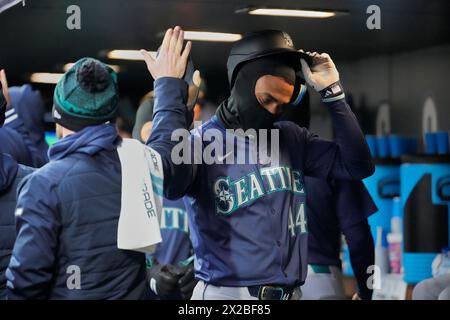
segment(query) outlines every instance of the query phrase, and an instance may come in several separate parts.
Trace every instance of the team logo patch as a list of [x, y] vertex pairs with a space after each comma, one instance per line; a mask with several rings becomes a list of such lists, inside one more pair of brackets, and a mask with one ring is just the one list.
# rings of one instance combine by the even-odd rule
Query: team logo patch
[[229, 184], [224, 181], [220, 181], [217, 185], [216, 196], [217, 209], [224, 212], [228, 211], [230, 207], [230, 204], [232, 208], [232, 205], [233, 201], [231, 193]]

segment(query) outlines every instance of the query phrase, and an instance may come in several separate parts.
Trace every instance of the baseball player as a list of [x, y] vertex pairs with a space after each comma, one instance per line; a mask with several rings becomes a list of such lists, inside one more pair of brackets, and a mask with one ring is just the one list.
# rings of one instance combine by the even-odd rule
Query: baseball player
[[[226, 136], [226, 129], [279, 129], [279, 160], [277, 164], [264, 161], [253, 163], [236, 164], [239, 150], [221, 155], [217, 150], [217, 162], [212, 164], [185, 162], [177, 165], [171, 156], [172, 144], [164, 141], [170, 141], [173, 127], [180, 127], [185, 112], [186, 84], [177, 79], [159, 78], [155, 71], [155, 61], [149, 53], [144, 52], [145, 61], [155, 80], [155, 104], [153, 130], [148, 142], [161, 155], [164, 168], [164, 194], [169, 198], [187, 197], [186, 205], [195, 257], [195, 277], [200, 280], [194, 291], [193, 299], [299, 299], [301, 295], [299, 287], [306, 280], [307, 229], [304, 176], [339, 179], [360, 180], [372, 174], [374, 170], [369, 151], [359, 125], [344, 99], [345, 95], [334, 63], [327, 54], [307, 53], [296, 50], [289, 35], [281, 31], [264, 31], [248, 35], [236, 43], [232, 49], [227, 64], [231, 92], [230, 97], [223, 102], [212, 119], [191, 133], [193, 144], [200, 143], [202, 152], [213, 143], [202, 136], [212, 128], [223, 134], [223, 146], [229, 138], [239, 142], [235, 148], [248, 150], [254, 136], [242, 135], [236, 131], [235, 135]], [[322, 101], [330, 113], [336, 134], [334, 142], [322, 140], [291, 122], [276, 122], [286, 105], [299, 103], [306, 89], [297, 81], [296, 72], [301, 71], [311, 87], [321, 95]], [[229, 156], [233, 161], [225, 161]]]
[[[358, 285], [358, 292], [353, 298], [371, 299], [372, 291], [367, 285], [368, 277], [372, 274], [367, 272], [369, 266], [374, 265], [374, 245], [367, 219], [370, 215], [376, 212], [377, 208], [362, 181], [334, 180], [325, 180], [306, 176], [305, 181], [308, 229], [308, 273], [305, 283], [302, 287], [302, 299], [306, 300], [339, 299], [346, 299], [342, 278], [340, 254], [341, 244], [341, 232], [345, 235], [350, 251], [352, 265]], [[310, 119], [309, 96], [307, 92], [298, 107], [289, 109], [283, 113], [281, 120], [297, 123], [301, 127], [309, 128]]]

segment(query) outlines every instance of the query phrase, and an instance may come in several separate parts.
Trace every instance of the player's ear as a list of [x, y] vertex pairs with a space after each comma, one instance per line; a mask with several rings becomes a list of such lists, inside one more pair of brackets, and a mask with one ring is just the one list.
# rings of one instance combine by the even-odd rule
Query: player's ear
[[62, 139], [63, 137], [63, 130], [61, 126], [61, 124], [60, 126], [57, 122], [56, 125], [55, 133], [56, 131], [56, 136], [58, 139]]

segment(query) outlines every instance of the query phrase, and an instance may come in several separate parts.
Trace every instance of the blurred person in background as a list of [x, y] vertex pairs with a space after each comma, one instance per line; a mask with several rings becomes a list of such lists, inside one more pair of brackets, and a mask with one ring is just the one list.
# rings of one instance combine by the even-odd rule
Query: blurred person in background
[[[327, 180], [306, 176], [305, 181], [308, 233], [308, 273], [304, 284], [302, 288], [302, 300], [319, 300], [330, 299], [335, 300], [346, 299], [342, 277], [342, 264], [340, 259], [341, 245], [341, 234], [343, 233], [349, 247], [352, 267], [357, 281], [358, 292], [354, 295], [354, 299], [370, 300], [372, 296], [372, 288], [367, 287], [367, 281], [371, 274], [367, 272], [369, 266], [374, 265], [374, 245], [368, 222], [368, 217], [376, 212], [377, 208], [362, 181], [351, 181], [331, 179]], [[309, 93], [307, 92], [298, 106], [286, 110], [281, 117], [280, 121], [290, 121], [309, 130], [310, 120], [310, 113]]]
[[[4, 153], [8, 154], [15, 159], [18, 163], [33, 167], [40, 167], [48, 162], [47, 152], [48, 147], [45, 141], [45, 137], [44, 116], [45, 110], [43, 101], [39, 91], [34, 91], [29, 84], [21, 87], [13, 87], [9, 89], [8, 98], [9, 102], [5, 114], [5, 121], [4, 125], [0, 130], [0, 139], [2, 142], [0, 146], [0, 153]], [[1, 69], [0, 74], [1, 82], [3, 88], [8, 88], [5, 71]]]
[[[19, 164], [14, 158], [7, 154], [0, 152], [0, 300], [6, 299], [6, 279], [5, 272], [11, 257], [11, 253], [13, 248], [16, 235], [15, 228], [15, 221], [14, 213], [16, 205], [16, 193], [17, 187], [24, 177], [32, 172], [33, 169]], [[6, 117], [5, 113], [9, 110], [10, 98], [4, 72], [1, 72], [0, 77], [2, 88], [0, 92], [0, 132], [4, 131], [3, 125]], [[0, 140], [0, 148], [1, 150], [5, 140]]]
[[48, 146], [45, 140], [45, 125], [44, 120], [45, 108], [43, 99], [39, 91], [33, 90], [30, 85], [27, 84], [20, 87], [11, 87], [9, 90], [11, 98], [11, 103], [18, 116], [23, 122], [24, 126], [20, 131], [26, 142], [32, 159], [32, 166], [37, 168], [42, 166], [48, 162]]

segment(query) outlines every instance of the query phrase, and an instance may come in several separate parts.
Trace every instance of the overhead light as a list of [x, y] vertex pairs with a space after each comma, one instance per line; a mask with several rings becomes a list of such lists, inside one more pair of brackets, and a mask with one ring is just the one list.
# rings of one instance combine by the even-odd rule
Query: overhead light
[[[120, 72], [121, 69], [120, 66], [116, 65], [107, 65], [111, 68], [117, 73]], [[63, 66], [64, 73], [65, 72], [66, 72], [75, 64], [73, 63], [68, 63]]]
[[30, 81], [34, 83], [42, 83], [55, 84], [61, 79], [64, 74], [62, 73], [32, 73], [30, 77]]
[[[139, 50], [124, 50], [116, 49], [118, 50], [113, 50], [108, 52], [106, 56], [110, 59], [133, 60], [136, 61], [142, 61], [144, 60], [142, 54]], [[152, 51], [149, 53], [156, 57], [156, 52]]]
[[185, 30], [184, 35], [185, 40], [200, 41], [223, 42], [234, 42], [241, 39], [243, 35], [239, 34], [229, 33], [214, 32], [192, 31], [186, 31]]
[[248, 8], [243, 10], [239, 10], [240, 12], [244, 11], [251, 15], [261, 15], [276, 16], [293, 17], [316, 18], [329, 18], [337, 15], [337, 12], [328, 11], [308, 10], [285, 9], [267, 8]]

